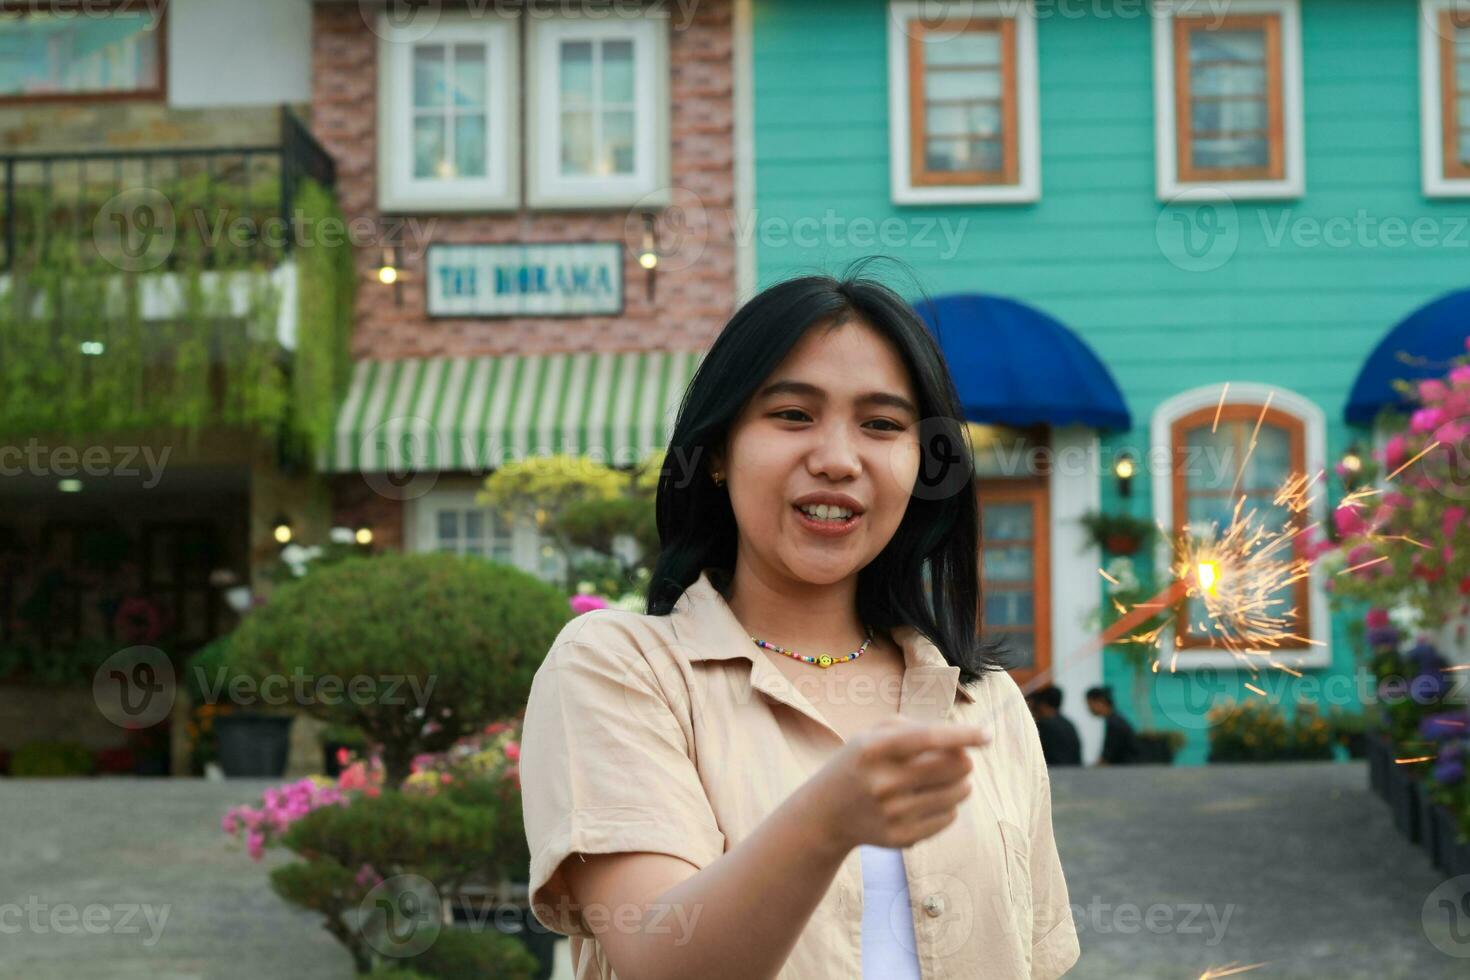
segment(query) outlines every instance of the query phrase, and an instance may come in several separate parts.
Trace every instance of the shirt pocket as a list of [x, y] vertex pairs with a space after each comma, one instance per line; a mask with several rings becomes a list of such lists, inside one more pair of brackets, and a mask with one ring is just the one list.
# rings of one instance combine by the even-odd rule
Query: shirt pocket
[[1030, 868], [1030, 836], [1017, 824], [1001, 818], [998, 822], [1005, 859], [1011, 914], [1023, 940], [1023, 948], [1028, 948], [1032, 939], [1032, 886]]

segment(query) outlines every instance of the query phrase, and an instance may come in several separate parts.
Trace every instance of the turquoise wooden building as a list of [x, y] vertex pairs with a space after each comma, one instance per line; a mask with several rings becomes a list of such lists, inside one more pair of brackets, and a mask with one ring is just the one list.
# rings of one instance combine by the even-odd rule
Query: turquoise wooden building
[[[1208, 705], [1247, 696], [1250, 677], [1228, 654], [1185, 638], [1174, 673], [1160, 669], [1144, 706], [1132, 702], [1132, 673], [1118, 651], [1073, 657], [1091, 634], [1086, 618], [1103, 599], [1102, 554], [1076, 521], [1091, 509], [1150, 518], [1170, 527], [1222, 515], [1235, 469], [1223, 466], [1270, 407], [1240, 488], [1263, 506], [1288, 471], [1314, 472], [1373, 445], [1372, 417], [1394, 399], [1386, 377], [1412, 375], [1463, 351], [1465, 304], [1453, 294], [1470, 286], [1470, 97], [1470, 31], [1450, 0], [1306, 0], [1011, 2], [752, 0], [736, 5], [738, 171], [752, 218], [743, 244], [747, 290], [806, 270], [840, 271], [849, 260], [878, 252], [902, 259], [931, 297], [970, 296], [942, 326], [946, 346], [984, 353], [983, 381], [1007, 396], [976, 403], [971, 419], [994, 453], [985, 457], [987, 618], [1066, 691], [1064, 710], [1082, 728], [1088, 757], [1095, 758], [1101, 730], [1081, 704], [1085, 687], [1108, 682], [1133, 722], [1186, 733], [1180, 763], [1204, 761]], [[1275, 695], [1354, 705], [1350, 680], [1356, 658], [1343, 617], [1331, 615], [1320, 578], [1301, 585], [1302, 632], [1321, 643], [1280, 652], [1299, 672], [1254, 681]], [[1098, 397], [1047, 381], [1054, 323], [1095, 357]], [[1098, 422], [1111, 383], [1122, 396], [1124, 419]], [[1015, 335], [1038, 341], [1038, 348], [998, 340]], [[1320, 498], [1310, 517], [1325, 520], [1328, 500]], [[1212, 422], [1227, 383], [1222, 421]]]

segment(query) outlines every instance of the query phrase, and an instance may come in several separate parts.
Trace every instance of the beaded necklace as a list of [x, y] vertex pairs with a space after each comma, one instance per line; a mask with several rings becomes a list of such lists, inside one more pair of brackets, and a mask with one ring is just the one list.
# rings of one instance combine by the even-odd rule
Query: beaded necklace
[[856, 660], [869, 646], [873, 637], [873, 630], [871, 626], [865, 626], [866, 638], [861, 647], [854, 652], [835, 658], [827, 654], [820, 655], [815, 657], [799, 654], [791, 650], [785, 649], [752, 636], [749, 638], [761, 648], [782, 654], [797, 660], [816, 665], [824, 669], [833, 665]]

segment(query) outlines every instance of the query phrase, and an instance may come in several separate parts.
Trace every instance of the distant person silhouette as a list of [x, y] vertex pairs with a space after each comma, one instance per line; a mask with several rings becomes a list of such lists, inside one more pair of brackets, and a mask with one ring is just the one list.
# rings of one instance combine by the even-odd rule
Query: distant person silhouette
[[1082, 766], [1082, 754], [1080, 738], [1076, 728], [1060, 711], [1063, 699], [1063, 692], [1055, 686], [1047, 685], [1033, 692], [1029, 698], [1037, 726], [1044, 757], [1048, 766]]
[[1122, 765], [1138, 763], [1140, 752], [1137, 738], [1132, 726], [1115, 708], [1110, 686], [1091, 687], [1085, 694], [1089, 712], [1095, 716], [1103, 718], [1105, 723], [1105, 734], [1099, 765]]

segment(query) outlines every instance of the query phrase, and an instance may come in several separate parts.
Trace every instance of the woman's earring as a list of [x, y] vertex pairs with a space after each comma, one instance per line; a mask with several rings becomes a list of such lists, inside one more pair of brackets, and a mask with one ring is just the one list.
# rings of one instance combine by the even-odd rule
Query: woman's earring
[[722, 486], [724, 483], [724, 477], [722, 472], [717, 472], [713, 475], [713, 479], [716, 486]]

